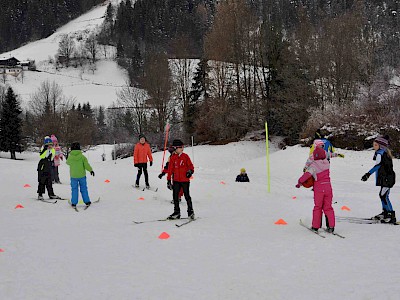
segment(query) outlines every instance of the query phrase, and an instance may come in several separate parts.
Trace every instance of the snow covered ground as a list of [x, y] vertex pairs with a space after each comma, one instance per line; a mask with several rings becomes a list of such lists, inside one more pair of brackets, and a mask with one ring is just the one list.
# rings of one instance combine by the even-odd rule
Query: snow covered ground
[[[89, 190], [92, 200], [102, 199], [87, 210], [77, 213], [64, 201], [49, 205], [35, 200], [37, 153], [22, 153], [24, 160], [10, 161], [6, 153], [0, 153], [1, 191], [0, 216], [0, 294], [2, 299], [379, 299], [400, 299], [399, 279], [398, 240], [400, 227], [380, 224], [366, 225], [337, 222], [336, 231], [347, 238], [341, 239], [330, 235], [322, 239], [299, 225], [299, 218], [310, 224], [313, 205], [311, 190], [294, 188], [307, 156], [308, 149], [297, 146], [283, 150], [271, 149], [271, 193], [267, 193], [265, 147], [264, 142], [240, 142], [221, 146], [198, 146], [184, 149], [192, 157], [194, 153], [195, 174], [190, 186], [195, 212], [200, 219], [178, 229], [174, 224], [184, 221], [175, 221], [135, 224], [133, 220], [148, 220], [164, 218], [172, 213], [171, 192], [167, 190], [165, 177], [161, 180], [157, 178], [161, 167], [162, 153], [154, 153], [154, 165], [150, 169], [150, 185], [159, 188], [158, 192], [136, 190], [132, 188], [136, 172], [131, 158], [114, 162], [110, 160], [111, 145], [85, 152], [96, 173], [95, 177], [88, 177]], [[372, 152], [341, 151], [346, 157], [333, 159], [331, 167], [336, 215], [368, 217], [380, 212], [380, 202], [373, 181], [361, 182], [360, 178], [372, 165]], [[54, 186], [57, 195], [70, 198], [70, 191], [67, 165], [60, 166], [60, 177], [63, 184]], [[251, 183], [235, 183], [234, 179], [242, 166], [247, 169]], [[395, 187], [391, 194], [393, 206], [399, 210], [399, 188]], [[157, 238], [166, 231], [171, 237], [165, 240]], [[274, 225], [280, 217], [286, 221], [287, 225]], [[103, 149], [107, 152], [107, 161], [100, 161]], [[186, 206], [183, 202], [181, 209], [185, 217]], [[345, 204], [352, 211], [341, 211]], [[399, 170], [399, 161], [395, 160], [395, 170]], [[24, 208], [14, 209], [20, 203]]]
[[[96, 63], [97, 69], [93, 72], [87, 68], [82, 71], [82, 68], [69, 67], [56, 70], [55, 66], [48, 63], [50, 57], [53, 61], [56, 54], [57, 54], [60, 40], [64, 34], [68, 34], [72, 36], [88, 36], [91, 32], [96, 32], [104, 20], [104, 16], [107, 6], [107, 2], [96, 7], [65, 25], [60, 28], [53, 34], [47, 38], [30, 43], [12, 51], [0, 54], [0, 57], [15, 57], [20, 60], [35, 60], [37, 68], [40, 72], [25, 71], [23, 76], [15, 78], [11, 76], [7, 76], [7, 84], [11, 86], [19, 96], [20, 95], [24, 106], [30, 99], [30, 95], [37, 91], [43, 81], [55, 82], [61, 86], [65, 96], [75, 98], [78, 103], [83, 103], [90, 102], [92, 106], [97, 106], [101, 105], [108, 106], [117, 100], [116, 91], [126, 83], [127, 79], [127, 72], [119, 67], [116, 62], [112, 60], [112, 49], [109, 49], [106, 60], [101, 49], [99, 49], [98, 57], [101, 59]], [[116, 5], [121, 0], [111, 0], [110, 2]]]

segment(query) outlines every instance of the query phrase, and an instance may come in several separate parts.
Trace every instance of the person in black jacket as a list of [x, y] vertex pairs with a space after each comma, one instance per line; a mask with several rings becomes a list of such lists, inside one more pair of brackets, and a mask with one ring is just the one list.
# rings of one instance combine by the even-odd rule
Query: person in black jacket
[[239, 175], [237, 175], [236, 180], [236, 182], [250, 182], [249, 178], [246, 172], [245, 168], [242, 168]]
[[37, 192], [38, 194], [38, 200], [44, 200], [43, 196], [46, 188], [50, 199], [60, 199], [60, 197], [56, 196], [54, 193], [52, 185], [52, 170], [53, 160], [55, 155], [55, 151], [53, 147], [53, 143], [50, 137], [46, 136], [44, 140], [44, 144], [40, 151], [40, 160], [38, 164], [37, 170], [38, 174], [38, 188]]
[[382, 212], [373, 218], [379, 220], [383, 223], [396, 223], [395, 212], [389, 199], [390, 189], [394, 186], [395, 182], [395, 173], [393, 169], [392, 155], [390, 150], [388, 149], [389, 141], [389, 136], [379, 136], [374, 140], [373, 145], [375, 152], [373, 159], [375, 162], [375, 166], [362, 176], [361, 180], [366, 182], [372, 173], [376, 173], [376, 185], [381, 187], [379, 195], [382, 205]]

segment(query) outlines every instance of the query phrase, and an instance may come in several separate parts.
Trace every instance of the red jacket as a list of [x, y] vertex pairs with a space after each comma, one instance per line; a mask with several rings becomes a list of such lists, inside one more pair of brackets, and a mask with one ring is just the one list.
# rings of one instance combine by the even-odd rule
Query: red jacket
[[147, 163], [149, 158], [149, 161], [153, 161], [150, 145], [148, 143], [140, 144], [142, 143], [138, 143], [135, 145], [134, 152], [134, 164], [143, 163]]
[[190, 179], [186, 177], [186, 173], [190, 170], [194, 173], [194, 167], [188, 155], [184, 153], [179, 154], [181, 155], [175, 154], [171, 155], [168, 168], [168, 173], [167, 180], [171, 180], [172, 176], [174, 182], [189, 182]]

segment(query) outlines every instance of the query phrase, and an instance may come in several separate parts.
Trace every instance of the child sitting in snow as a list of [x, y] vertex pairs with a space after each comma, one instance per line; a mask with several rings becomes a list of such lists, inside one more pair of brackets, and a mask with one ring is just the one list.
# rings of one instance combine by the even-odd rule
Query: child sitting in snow
[[333, 194], [330, 179], [330, 164], [327, 159], [325, 150], [318, 146], [313, 153], [313, 160], [307, 168], [302, 176], [298, 180], [298, 182], [295, 187], [298, 188], [312, 176], [314, 179], [313, 192], [314, 190], [314, 204], [312, 226], [311, 230], [318, 231], [322, 224], [322, 211], [326, 216], [328, 221], [327, 230], [329, 232], [333, 232], [335, 225], [335, 217], [332, 205]]
[[249, 182], [249, 178], [246, 172], [245, 168], [241, 168], [239, 176], [238, 174], [235, 181], [238, 182]]

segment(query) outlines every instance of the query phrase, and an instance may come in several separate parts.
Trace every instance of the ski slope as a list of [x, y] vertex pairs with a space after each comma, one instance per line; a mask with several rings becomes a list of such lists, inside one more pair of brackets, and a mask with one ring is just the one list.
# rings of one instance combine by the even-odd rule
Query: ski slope
[[[299, 225], [299, 218], [310, 224], [313, 205], [311, 190], [294, 188], [307, 156], [308, 149], [297, 146], [283, 150], [271, 149], [271, 193], [267, 193], [265, 147], [264, 142], [240, 142], [221, 146], [200, 146], [185, 148], [185, 152], [194, 157], [195, 173], [191, 185], [193, 204], [198, 220], [180, 228], [173, 225], [184, 221], [173, 221], [135, 224], [131, 221], [162, 219], [172, 213], [171, 192], [167, 190], [165, 177], [161, 180], [157, 178], [161, 168], [162, 153], [154, 153], [154, 165], [149, 168], [150, 184], [159, 188], [158, 192], [136, 190], [132, 188], [136, 172], [131, 158], [115, 162], [110, 160], [111, 146], [101, 146], [86, 153], [96, 173], [95, 177], [88, 176], [89, 193], [92, 200], [102, 199], [87, 210], [76, 213], [65, 200], [52, 205], [35, 200], [37, 153], [22, 153], [24, 160], [10, 161], [7, 153], [1, 153], [0, 163], [2, 200], [0, 204], [0, 279], [0, 294], [2, 299], [279, 299], [399, 299], [399, 283], [398, 239], [400, 227], [380, 224], [366, 225], [337, 222], [336, 231], [347, 238], [342, 239], [329, 235], [323, 240]], [[342, 151], [347, 157], [332, 159], [332, 177], [336, 215], [370, 217], [381, 211], [377, 188], [372, 181], [361, 182], [360, 178], [372, 164], [372, 152]], [[70, 191], [67, 166], [63, 163], [60, 168], [61, 185], [54, 185], [55, 193], [69, 199]], [[242, 166], [247, 169], [251, 183], [235, 183], [234, 179]], [[390, 195], [395, 208], [399, 207], [399, 190], [396, 186]], [[273, 224], [281, 217], [289, 224], [283, 226]], [[165, 231], [171, 237], [164, 240], [157, 238]], [[100, 161], [103, 150], [107, 153], [107, 161]], [[186, 216], [186, 205], [181, 203], [182, 216]], [[348, 206], [352, 211], [341, 211], [343, 205]], [[394, 160], [395, 170], [399, 170], [399, 162]], [[14, 209], [20, 203], [24, 208]]]
[[[117, 100], [116, 91], [126, 84], [128, 77], [126, 71], [119, 67], [113, 59], [115, 53], [115, 48], [109, 47], [107, 51], [107, 57], [104, 57], [103, 47], [99, 47], [98, 56], [99, 60], [96, 64], [96, 69], [94, 72], [87, 67], [85, 68], [80, 67], [76, 68], [73, 67], [56, 69], [54, 65], [49, 63], [49, 59], [53, 60], [58, 51], [60, 41], [63, 35], [67, 34], [74, 37], [87, 37], [92, 33], [96, 33], [103, 22], [108, 3], [110, 2], [116, 5], [121, 0], [112, 0], [96, 7], [61, 27], [53, 34], [44, 39], [29, 43], [17, 49], [4, 53], [0, 54], [0, 57], [15, 57], [21, 61], [26, 60], [35, 60], [38, 72], [25, 71], [23, 75], [16, 78], [8, 75], [6, 84], [10, 85], [21, 98], [24, 107], [30, 99], [31, 94], [35, 93], [44, 81], [56, 82], [62, 89], [65, 96], [69, 98], [73, 98], [79, 103], [85, 103], [89, 102], [92, 106], [108, 106]], [[76, 42], [76, 48], [81, 47]]]

